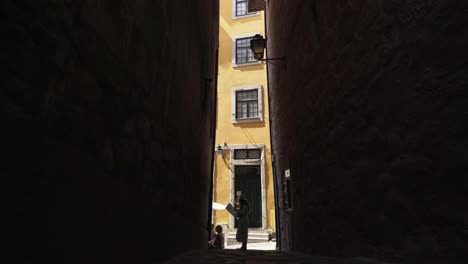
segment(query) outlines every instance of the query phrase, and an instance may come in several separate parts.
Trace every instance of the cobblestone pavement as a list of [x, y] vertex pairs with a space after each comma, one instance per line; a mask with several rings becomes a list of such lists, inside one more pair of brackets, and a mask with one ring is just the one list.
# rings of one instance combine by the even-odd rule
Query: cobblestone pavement
[[214, 263], [229, 264], [241, 263], [244, 264], [272, 264], [276, 263], [281, 264], [343, 264], [391, 264], [363, 258], [343, 259], [324, 257], [318, 257], [310, 256], [298, 253], [276, 251], [254, 250], [241, 251], [229, 249], [221, 250], [211, 249], [213, 250], [194, 251], [184, 254], [164, 263], [167, 264], [184, 264], [191, 263], [198, 264], [205, 263], [210, 264]]

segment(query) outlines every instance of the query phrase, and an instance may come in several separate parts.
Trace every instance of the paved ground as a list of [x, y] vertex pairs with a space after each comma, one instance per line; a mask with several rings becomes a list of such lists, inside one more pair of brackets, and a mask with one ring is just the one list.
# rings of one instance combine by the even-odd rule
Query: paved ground
[[169, 264], [185, 264], [190, 263], [199, 264], [203, 263], [212, 264], [216, 263], [227, 264], [233, 264], [237, 263], [248, 264], [310, 264], [385, 264], [385, 263], [362, 258], [344, 259], [340, 259], [325, 257], [318, 257], [310, 256], [298, 253], [274, 251], [256, 250], [238, 251], [240, 250], [228, 249], [222, 250], [210, 249], [212, 250], [193, 251], [175, 258], [164, 263]]
[[[276, 242], [262, 242], [260, 243], [248, 243], [247, 246], [248, 249], [257, 250], [276, 250]], [[226, 246], [226, 249], [237, 249], [241, 247], [241, 246], [240, 242], [238, 245], [232, 245]]]

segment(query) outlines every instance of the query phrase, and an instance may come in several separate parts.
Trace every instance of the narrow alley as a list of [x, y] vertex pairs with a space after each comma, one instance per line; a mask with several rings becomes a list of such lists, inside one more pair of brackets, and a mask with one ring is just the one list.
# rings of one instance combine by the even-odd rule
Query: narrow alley
[[[0, 63], [2, 70], [0, 89], [0, 184], [7, 200], [2, 235], [9, 263], [48, 263], [73, 264], [232, 263], [256, 263], [367, 264], [380, 263], [429, 264], [468, 264], [468, 0], [1, 0], [0, 5]], [[278, 250], [260, 251], [251, 242], [276, 242]], [[227, 247], [240, 242], [248, 251], [229, 250], [220, 242], [223, 236]]]

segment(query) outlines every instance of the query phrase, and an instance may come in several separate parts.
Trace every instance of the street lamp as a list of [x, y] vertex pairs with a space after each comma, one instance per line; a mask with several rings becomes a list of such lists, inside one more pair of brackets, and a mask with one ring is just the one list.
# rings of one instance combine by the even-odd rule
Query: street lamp
[[255, 59], [259, 60], [263, 60], [264, 50], [266, 46], [266, 39], [263, 38], [260, 34], [256, 34], [250, 41], [250, 47], [252, 51], [254, 54]]
[[222, 146], [218, 144], [215, 149], [215, 151], [217, 155], [222, 157], [223, 158], [224, 158], [224, 154], [225, 150], [230, 150], [230, 149], [226, 143], [225, 141], [223, 145], [224, 146]]
[[266, 39], [261, 36], [260, 34], [256, 34], [250, 41], [250, 49], [251, 49], [253, 53], [255, 58], [259, 61], [279, 60], [283, 60], [284, 58], [285, 57], [275, 58], [271, 58], [263, 59], [264, 53], [264, 51], [266, 47]]

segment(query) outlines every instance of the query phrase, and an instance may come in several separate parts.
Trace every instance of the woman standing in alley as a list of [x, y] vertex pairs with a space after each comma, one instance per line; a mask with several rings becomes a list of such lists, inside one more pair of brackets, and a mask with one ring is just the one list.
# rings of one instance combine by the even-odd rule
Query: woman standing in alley
[[241, 196], [239, 199], [239, 209], [237, 210], [238, 214], [238, 226], [236, 235], [236, 239], [237, 241], [242, 243], [242, 248], [241, 246], [240, 250], [247, 250], [248, 230], [249, 222], [248, 217], [249, 211], [250, 211], [248, 203], [245, 197]]

